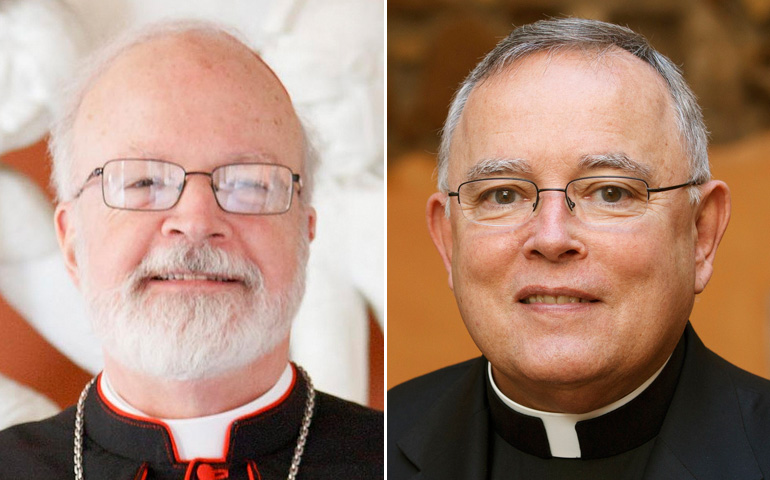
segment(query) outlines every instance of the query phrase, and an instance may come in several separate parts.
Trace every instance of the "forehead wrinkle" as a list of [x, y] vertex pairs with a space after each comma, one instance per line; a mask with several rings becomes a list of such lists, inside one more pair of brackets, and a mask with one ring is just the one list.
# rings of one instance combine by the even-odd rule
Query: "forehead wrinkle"
[[[268, 152], [256, 151], [245, 151], [228, 154], [221, 158], [209, 158], [213, 161], [231, 163], [278, 163], [278, 158], [274, 155]], [[124, 155], [119, 158], [129, 158], [152, 159], [175, 162], [183, 162], [185, 158], [178, 158], [178, 155], [161, 153], [154, 151], [148, 150], [135, 141], [131, 141], [128, 155]]]
[[482, 160], [469, 168], [466, 173], [466, 181], [468, 181], [495, 175], [531, 175], [532, 171], [532, 167], [525, 159], [517, 158], [490, 158]]
[[621, 170], [625, 173], [645, 179], [650, 179], [652, 171], [650, 167], [634, 160], [624, 153], [610, 153], [608, 154], [600, 154], [584, 155], [577, 164], [580, 169], [600, 169], [605, 168]]
[[278, 163], [278, 158], [273, 154], [265, 152], [254, 151], [254, 152], [239, 153], [232, 155], [228, 155], [224, 160], [231, 163]]
[[[138, 144], [137, 140], [132, 140], [130, 143], [130, 147], [129, 151], [134, 152], [138, 152], [139, 158], [147, 159], [170, 160], [164, 157], [164, 156], [148, 150]], [[135, 157], [137, 154], [132, 153], [130, 157]]]

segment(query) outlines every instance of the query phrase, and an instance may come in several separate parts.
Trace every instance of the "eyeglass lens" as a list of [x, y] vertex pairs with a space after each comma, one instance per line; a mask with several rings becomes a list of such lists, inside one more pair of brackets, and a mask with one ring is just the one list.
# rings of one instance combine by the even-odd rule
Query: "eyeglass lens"
[[[108, 161], [104, 166], [102, 177], [104, 201], [108, 206], [121, 209], [154, 211], [170, 209], [178, 202], [185, 184], [187, 174], [181, 166], [161, 160], [129, 159]], [[210, 174], [212, 187], [218, 204], [224, 210], [235, 213], [260, 214], [284, 213], [290, 208], [293, 192], [293, 174], [289, 168], [281, 165], [249, 163], [226, 165], [217, 168]]]
[[212, 174], [212, 182], [218, 203], [226, 211], [237, 213], [282, 213], [287, 211], [291, 204], [293, 188], [292, 172], [288, 168], [277, 165], [255, 164], [236, 164], [219, 167]]
[[[567, 205], [582, 222], [600, 224], [621, 222], [641, 215], [646, 211], [648, 200], [647, 184], [642, 180], [623, 177], [597, 177], [573, 180], [566, 186], [566, 196], [573, 202], [574, 206]], [[467, 219], [480, 224], [502, 226], [512, 226], [524, 223], [533, 213], [538, 200], [538, 189], [534, 183], [520, 179], [491, 178], [466, 182], [459, 187], [459, 200], [463, 214]]]

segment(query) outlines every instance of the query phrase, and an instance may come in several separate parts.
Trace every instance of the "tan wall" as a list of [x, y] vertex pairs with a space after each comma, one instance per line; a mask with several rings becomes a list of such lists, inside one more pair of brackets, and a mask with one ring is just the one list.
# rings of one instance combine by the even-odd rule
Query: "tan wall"
[[407, 379], [480, 354], [466, 331], [447, 283], [447, 273], [429, 237], [425, 219], [425, 206], [427, 199], [435, 190], [432, 175], [435, 160], [430, 154], [414, 154], [395, 163], [388, 171], [387, 193], [388, 197], [388, 326], [387, 384], [391, 387]]
[[714, 177], [726, 181], [730, 187], [733, 202], [731, 222], [717, 254], [714, 277], [704, 293], [697, 298], [692, 317], [693, 323], [707, 345], [741, 367], [765, 377], [770, 377], [770, 349], [768, 333], [770, 314], [770, 207], [766, 196], [770, 185], [770, 131], [736, 143], [712, 148], [711, 155]]

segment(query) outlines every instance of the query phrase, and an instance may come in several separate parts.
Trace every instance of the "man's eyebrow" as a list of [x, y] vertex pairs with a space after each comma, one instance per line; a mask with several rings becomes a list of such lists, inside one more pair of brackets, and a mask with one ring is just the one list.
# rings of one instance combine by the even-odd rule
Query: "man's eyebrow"
[[582, 157], [578, 164], [579, 169], [599, 169], [606, 168], [620, 170], [631, 175], [644, 179], [649, 179], [652, 173], [650, 167], [634, 160], [624, 153], [611, 153], [607, 154], [600, 154], [586, 155]]
[[492, 176], [506, 175], [507, 176], [516, 176], [531, 175], [533, 169], [526, 160], [519, 158], [492, 158], [485, 159], [477, 163], [468, 169], [465, 181], [469, 181]]

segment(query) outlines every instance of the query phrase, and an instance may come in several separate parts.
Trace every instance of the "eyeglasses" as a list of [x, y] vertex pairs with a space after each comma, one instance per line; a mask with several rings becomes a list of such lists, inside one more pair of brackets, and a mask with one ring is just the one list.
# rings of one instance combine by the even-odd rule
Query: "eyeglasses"
[[92, 179], [100, 176], [104, 203], [109, 207], [117, 209], [145, 211], [158, 211], [172, 209], [179, 200], [189, 175], [204, 175], [209, 177], [217, 204], [225, 211], [233, 213], [261, 215], [285, 213], [290, 209], [296, 182], [298, 195], [302, 186], [299, 174], [295, 174], [287, 166], [264, 163], [239, 163], [219, 166], [210, 172], [187, 171], [181, 166], [167, 161], [150, 159], [115, 159], [92, 171], [74, 198], [79, 197]]
[[637, 178], [620, 176], [591, 176], [572, 180], [563, 189], [555, 188], [538, 188], [533, 181], [517, 178], [488, 178], [468, 181], [459, 185], [457, 191], [447, 193], [451, 197], [457, 197], [463, 216], [474, 223], [492, 226], [515, 226], [525, 223], [537, 208], [541, 191], [564, 191], [567, 207], [582, 221], [589, 224], [609, 224], [623, 222], [643, 215], [647, 209], [650, 193], [662, 192], [700, 184], [694, 181], [668, 187], [650, 188], [645, 180]]

